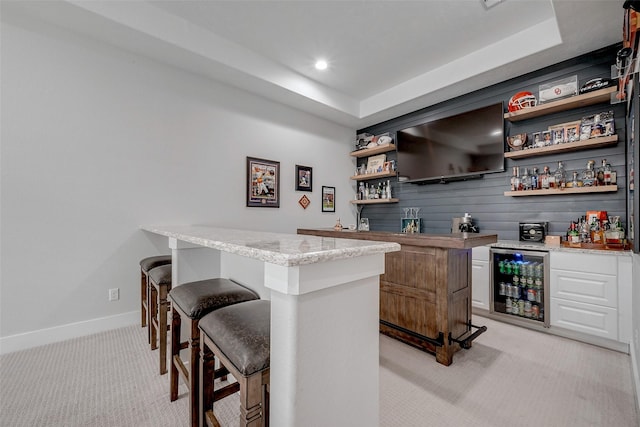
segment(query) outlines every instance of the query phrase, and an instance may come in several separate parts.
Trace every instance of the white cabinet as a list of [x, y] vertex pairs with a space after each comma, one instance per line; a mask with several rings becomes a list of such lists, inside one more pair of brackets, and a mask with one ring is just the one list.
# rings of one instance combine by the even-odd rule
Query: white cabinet
[[488, 314], [490, 306], [490, 286], [489, 247], [485, 246], [472, 248], [472, 307], [476, 309], [485, 310]]
[[628, 343], [628, 321], [627, 304], [624, 300], [626, 293], [626, 285], [622, 283], [626, 278], [626, 255], [618, 255], [557, 252], [553, 251], [550, 258], [550, 323], [552, 328], [557, 327], [619, 342]]

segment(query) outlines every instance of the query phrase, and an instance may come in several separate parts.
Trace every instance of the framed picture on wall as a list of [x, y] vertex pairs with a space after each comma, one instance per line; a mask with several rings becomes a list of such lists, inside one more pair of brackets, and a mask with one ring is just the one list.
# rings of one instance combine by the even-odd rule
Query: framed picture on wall
[[247, 176], [246, 203], [247, 207], [279, 207], [280, 197], [279, 189], [280, 185], [280, 162], [250, 157], [247, 157]]
[[312, 168], [306, 166], [296, 165], [295, 168], [296, 183], [295, 188], [296, 191], [305, 191], [312, 192]]
[[322, 212], [335, 212], [335, 187], [322, 186]]

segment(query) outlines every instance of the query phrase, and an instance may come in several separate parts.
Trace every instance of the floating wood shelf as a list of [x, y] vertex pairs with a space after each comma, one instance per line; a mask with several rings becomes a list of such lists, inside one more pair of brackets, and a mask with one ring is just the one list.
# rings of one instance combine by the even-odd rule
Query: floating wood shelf
[[617, 185], [607, 185], [603, 186], [583, 187], [572, 188], [554, 189], [527, 190], [523, 191], [508, 191], [504, 192], [504, 196], [514, 196], [512, 197], [529, 196], [554, 195], [570, 194], [593, 193], [616, 192], [618, 189]]
[[618, 135], [612, 135], [610, 136], [593, 138], [586, 140], [577, 141], [542, 147], [505, 152], [504, 157], [513, 159], [522, 158], [545, 155], [555, 153], [576, 151], [614, 145], [618, 143]]
[[577, 95], [572, 97], [527, 108], [503, 114], [505, 119], [512, 122], [520, 121], [558, 112], [591, 105], [602, 103], [610, 101], [610, 95], [616, 91], [617, 87], [610, 87], [581, 95]]
[[399, 199], [393, 198], [391, 199], [377, 199], [355, 200], [351, 200], [352, 205], [353, 204], [359, 205], [370, 204], [380, 204], [391, 203], [395, 203], [399, 202]]
[[354, 157], [359, 158], [371, 156], [396, 150], [396, 146], [393, 144], [389, 144], [385, 145], [379, 146], [372, 148], [368, 148], [351, 152], [350, 155]]
[[387, 171], [389, 172], [384, 172], [367, 174], [355, 175], [350, 177], [351, 180], [361, 181], [387, 177], [395, 177], [397, 172], [393, 171]]

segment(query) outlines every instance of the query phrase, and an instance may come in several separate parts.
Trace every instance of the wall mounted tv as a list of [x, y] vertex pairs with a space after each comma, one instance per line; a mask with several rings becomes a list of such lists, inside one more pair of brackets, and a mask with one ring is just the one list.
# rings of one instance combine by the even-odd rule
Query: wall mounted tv
[[397, 164], [399, 181], [419, 183], [447, 182], [481, 177], [485, 174], [504, 171], [504, 112], [502, 102], [423, 123], [398, 131], [396, 136], [397, 144]]

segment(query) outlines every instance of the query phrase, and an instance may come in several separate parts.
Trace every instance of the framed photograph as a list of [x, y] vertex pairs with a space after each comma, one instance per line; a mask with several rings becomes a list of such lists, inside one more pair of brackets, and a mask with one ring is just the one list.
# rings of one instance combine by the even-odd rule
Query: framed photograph
[[367, 169], [369, 173], [377, 173], [383, 171], [384, 164], [386, 161], [386, 154], [379, 154], [381, 155], [372, 156], [368, 158]]
[[580, 125], [578, 122], [577, 124], [573, 124], [565, 127], [565, 141], [568, 142], [574, 142], [579, 140], [580, 134]]
[[335, 212], [335, 187], [322, 186], [322, 212]]
[[312, 168], [306, 166], [296, 165], [295, 168], [296, 183], [295, 188], [296, 191], [305, 191], [312, 192]]
[[279, 207], [280, 197], [279, 189], [280, 187], [280, 162], [250, 157], [247, 157], [247, 193], [246, 203], [247, 207]]

